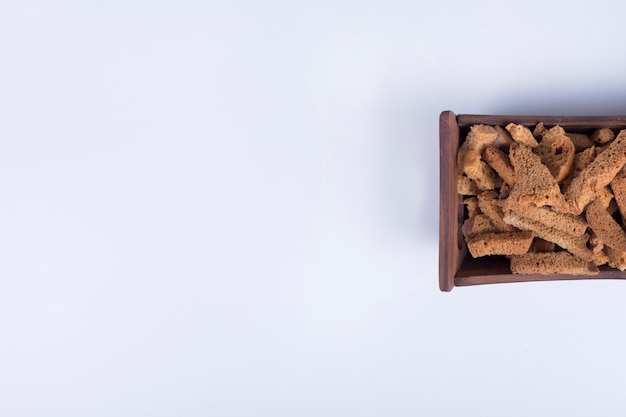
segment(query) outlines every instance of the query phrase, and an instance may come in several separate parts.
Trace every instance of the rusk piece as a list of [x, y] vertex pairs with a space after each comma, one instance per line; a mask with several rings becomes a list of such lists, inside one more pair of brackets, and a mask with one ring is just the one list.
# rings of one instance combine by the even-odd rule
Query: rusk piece
[[470, 129], [465, 141], [460, 146], [457, 157], [457, 162], [459, 173], [465, 174], [471, 179], [475, 180], [478, 187], [482, 190], [487, 190], [494, 189], [498, 181], [497, 175], [485, 162], [481, 160], [481, 154], [485, 147], [492, 143], [498, 135], [497, 130], [491, 126], [483, 125], [473, 125]]
[[536, 149], [536, 153], [540, 156], [541, 160], [548, 168], [550, 172], [556, 180], [559, 183], [566, 179], [570, 173], [573, 165], [575, 153], [575, 146], [567, 136], [550, 136], [546, 135]]
[[589, 148], [593, 146], [593, 142], [588, 135], [580, 133], [565, 133], [566, 136], [568, 136], [574, 145], [577, 153]]
[[487, 163], [482, 160], [478, 151], [472, 150], [467, 150], [463, 155], [460, 161], [460, 168], [462, 173], [466, 174], [469, 178], [474, 180], [477, 186], [481, 190], [493, 190], [498, 182], [498, 178], [495, 172]]
[[466, 195], [476, 195], [482, 191], [477, 185], [475, 181], [464, 175], [459, 175], [457, 182], [457, 190], [459, 194]]
[[536, 139], [540, 139], [543, 132], [546, 130], [543, 122], [539, 122], [535, 127], [532, 133], [533, 135]]
[[605, 245], [622, 252], [626, 252], [626, 234], [622, 228], [613, 218], [608, 212], [599, 199], [596, 199], [587, 207], [586, 214], [587, 221], [590, 227]]
[[552, 242], [569, 251], [573, 254], [582, 259], [589, 262], [593, 260], [593, 252], [587, 248], [586, 244], [589, 236], [586, 234], [582, 236], [574, 236], [547, 226], [541, 223], [532, 220], [512, 211], [506, 211], [504, 214], [504, 221], [509, 224], [521, 230], [526, 230], [531, 232], [536, 236], [542, 239]]
[[613, 268], [620, 269], [618, 270], [622, 271], [626, 270], [626, 253], [612, 248], [607, 246], [605, 249], [608, 260], [608, 265]]
[[505, 205], [504, 209], [513, 209], [517, 205], [526, 205], [533, 204], [537, 206], [543, 206], [548, 205], [562, 212], [568, 212], [569, 208], [561, 192], [558, 184], [546, 166], [541, 163], [540, 157], [536, 155], [527, 146], [517, 146], [510, 149], [510, 156], [511, 162], [514, 168], [516, 181], [510, 192]]
[[537, 141], [530, 130], [526, 127], [518, 124], [511, 123], [506, 126], [506, 130], [510, 133], [514, 141], [520, 144], [533, 148], [539, 145]]
[[592, 140], [597, 143], [601, 145], [605, 144], [611, 141], [615, 138], [615, 134], [614, 133], [611, 129], [607, 128], [601, 128], [595, 130], [591, 137]]
[[600, 200], [602, 206], [606, 209], [608, 209], [612, 202], [614, 198], [614, 195], [609, 186], [604, 186], [606, 187], [602, 187], [597, 190], [597, 199]]
[[599, 270], [593, 263], [587, 262], [565, 251], [558, 252], [530, 253], [519, 255], [511, 256], [510, 260], [511, 262], [510, 266], [512, 274], [559, 274], [582, 275], [594, 275], [598, 274]]
[[565, 213], [558, 213], [546, 207], [539, 207], [532, 205], [528, 205], [524, 206], [520, 205], [515, 207], [513, 210], [517, 213], [529, 219], [562, 232], [575, 236], [583, 236], [587, 229], [587, 223], [580, 217]]
[[595, 149], [595, 145], [588, 148], [575, 154], [571, 172], [570, 173], [569, 177], [564, 180], [562, 184], [562, 188], [565, 195], [569, 187], [573, 181], [580, 173], [584, 169], [595, 159], [596, 154]]
[[551, 141], [566, 134], [565, 130], [560, 126], [557, 125], [553, 127], [542, 132], [542, 141], [544, 140]]
[[493, 224], [490, 219], [486, 215], [482, 214], [478, 214], [478, 215], [470, 217], [466, 219], [462, 226], [462, 230], [464, 237], [468, 238], [473, 236], [477, 234], [486, 233], [495, 233], [499, 231]]
[[513, 185], [515, 182], [515, 174], [508, 155], [500, 149], [494, 145], [490, 145], [485, 148], [482, 157], [490, 166], [502, 179], [506, 184]]
[[493, 255], [513, 255], [526, 253], [530, 247], [533, 239], [532, 233], [523, 231], [516, 232], [496, 233], [485, 233], [476, 235], [468, 240], [467, 245], [470, 252], [474, 258], [479, 257]]
[[503, 219], [503, 213], [498, 195], [495, 191], [485, 191], [477, 196], [479, 207], [482, 213], [489, 217], [489, 218], [499, 231], [506, 232], [515, 230], [515, 228], [505, 223]]
[[607, 149], [595, 157], [595, 159], [574, 178], [566, 191], [565, 197], [572, 207], [574, 214], [580, 214], [584, 209], [595, 197], [596, 192], [610, 183], [626, 162], [626, 130], [622, 130], [614, 141], [610, 143]]

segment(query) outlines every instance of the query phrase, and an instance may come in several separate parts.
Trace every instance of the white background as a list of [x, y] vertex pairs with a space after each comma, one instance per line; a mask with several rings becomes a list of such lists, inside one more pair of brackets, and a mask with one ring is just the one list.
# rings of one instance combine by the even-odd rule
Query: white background
[[444, 109], [459, 113], [587, 115], [626, 114], [626, 28], [620, 2], [579, 3], [531, 1], [516, 5], [504, 2], [314, 1], [213, 2], [199, 1], [6, 1], [0, 5], [0, 416], [428, 416], [623, 415], [626, 378], [626, 283], [621, 281], [552, 282], [466, 287], [442, 294], [438, 288], [438, 115]]

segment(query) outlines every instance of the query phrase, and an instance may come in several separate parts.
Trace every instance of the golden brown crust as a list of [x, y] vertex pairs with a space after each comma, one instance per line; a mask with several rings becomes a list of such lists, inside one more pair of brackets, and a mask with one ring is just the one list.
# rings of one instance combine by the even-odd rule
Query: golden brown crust
[[574, 236], [547, 226], [535, 221], [529, 219], [513, 211], [506, 211], [504, 214], [504, 221], [509, 224], [521, 230], [526, 230], [531, 232], [536, 236], [548, 241], [552, 242], [565, 249], [582, 259], [589, 262], [593, 260], [593, 252], [586, 247], [588, 235], [578, 236]]
[[537, 154], [540, 156], [541, 160], [548, 168], [555, 179], [559, 183], [565, 180], [569, 175], [573, 165], [575, 153], [575, 148], [570, 139], [566, 136], [550, 136], [546, 135], [536, 149]]
[[543, 122], [539, 122], [535, 127], [532, 133], [535, 138], [536, 139], [540, 139], [543, 132], [546, 130]]
[[457, 193], [464, 195], [476, 195], [482, 191], [477, 185], [475, 181], [464, 175], [459, 175], [457, 182]]
[[608, 265], [613, 268], [620, 269], [618, 270], [622, 271], [626, 270], [626, 252], [622, 252], [607, 246], [605, 250], [608, 260]]
[[505, 232], [514, 231], [515, 228], [505, 223], [503, 219], [503, 213], [498, 195], [495, 191], [485, 191], [477, 196], [479, 207], [483, 214], [487, 216], [499, 231]]
[[575, 236], [583, 236], [587, 229], [587, 224], [582, 218], [566, 213], [559, 213], [552, 210], [547, 207], [539, 207], [532, 205], [528, 205], [524, 206], [520, 205], [514, 207], [513, 210], [517, 213], [529, 219], [542, 224], [547, 227]]
[[499, 231], [493, 224], [487, 216], [483, 214], [478, 214], [478, 215], [470, 217], [463, 222], [462, 230], [463, 234], [466, 238], [470, 238], [477, 234], [486, 233], [494, 233]]
[[466, 174], [467, 177], [474, 180], [477, 186], [481, 190], [491, 190], [495, 188], [498, 180], [497, 175], [487, 163], [481, 160], [479, 152], [475, 150], [465, 149], [460, 155], [459, 167], [462, 173]]
[[616, 175], [622, 168], [626, 162], [626, 130], [622, 130], [618, 136], [608, 147], [605, 151], [596, 156], [594, 160], [577, 175], [566, 190], [565, 197], [572, 207], [575, 214], [580, 214], [584, 209], [595, 197], [598, 190], [603, 187], [609, 184]]
[[584, 150], [576, 153], [574, 159], [572, 175], [576, 175], [580, 173], [585, 168], [592, 163], [595, 158], [596, 154], [595, 148], [596, 147], [592, 146]]
[[519, 255], [511, 256], [511, 272], [514, 274], [554, 274], [558, 273], [562, 274], [579, 275], [593, 275], [598, 274], [599, 270], [593, 263], [582, 260], [565, 251], [560, 252], [530, 253]]
[[494, 145], [489, 145], [483, 152], [483, 158], [489, 165], [502, 179], [506, 184], [513, 185], [515, 182], [515, 174], [508, 155]]
[[597, 253], [594, 253], [594, 257], [592, 262], [597, 266], [605, 265], [606, 264], [610, 261], [609, 257], [605, 251], [604, 250]]
[[616, 222], [603, 206], [601, 201], [597, 199], [587, 206], [586, 215], [587, 221], [590, 227], [604, 244], [620, 252], [626, 252], [626, 234], [619, 224]]
[[517, 146], [510, 149], [510, 156], [511, 162], [514, 168], [516, 181], [515, 185], [513, 186], [507, 199], [505, 209], [511, 209], [518, 205], [526, 205], [533, 204], [537, 206], [542, 206], [549, 205], [559, 211], [565, 212], [570, 211], [561, 192], [559, 186], [547, 167], [541, 163], [540, 157], [536, 155], [526, 146]]
[[603, 208], [608, 209], [612, 202], [614, 198], [614, 195], [611, 190], [610, 187], [606, 186], [597, 190], [596, 195], [596, 199], [599, 200]]
[[561, 126], [557, 125], [553, 127], [542, 132], [542, 141], [546, 141], [550, 142], [557, 138], [567, 134], [566, 133], [565, 131]]
[[477, 187], [482, 190], [490, 190], [495, 188], [498, 183], [498, 179], [496, 173], [482, 160], [480, 156], [485, 147], [492, 143], [496, 138], [498, 134], [496, 129], [490, 126], [484, 125], [476, 125], [471, 127], [465, 141], [460, 147], [457, 159], [458, 166], [460, 174], [465, 174], [476, 182]]
[[585, 168], [594, 160], [596, 155], [594, 146], [586, 149], [575, 154], [573, 163], [571, 171], [569, 177], [565, 179], [562, 184], [562, 188], [564, 195], [567, 193], [567, 190], [573, 181], [580, 173]]
[[527, 146], [531, 148], [538, 146], [538, 142], [537, 141], [530, 130], [526, 127], [518, 124], [511, 123], [506, 126], [506, 130], [510, 133], [513, 140], [519, 144]]
[[526, 253], [530, 247], [533, 239], [532, 233], [521, 231], [516, 232], [496, 233], [485, 233], [476, 235], [469, 239], [467, 243], [468, 248], [473, 257], [479, 257], [493, 255], [513, 255]]

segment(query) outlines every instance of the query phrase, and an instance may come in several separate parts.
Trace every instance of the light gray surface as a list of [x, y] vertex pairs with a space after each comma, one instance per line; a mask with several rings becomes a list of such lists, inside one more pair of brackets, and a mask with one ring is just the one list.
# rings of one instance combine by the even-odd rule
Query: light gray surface
[[618, 3], [569, 4], [545, 1], [509, 6], [504, 2], [421, 4], [417, 2], [121, 2], [5, 2], [0, 11], [0, 196], [0, 416], [432, 416], [619, 415], [624, 408], [626, 283], [622, 281], [533, 283], [460, 288], [444, 295], [437, 288], [438, 160], [438, 114], [447, 108], [458, 113], [626, 114], [626, 57], [622, 44], [626, 31]]

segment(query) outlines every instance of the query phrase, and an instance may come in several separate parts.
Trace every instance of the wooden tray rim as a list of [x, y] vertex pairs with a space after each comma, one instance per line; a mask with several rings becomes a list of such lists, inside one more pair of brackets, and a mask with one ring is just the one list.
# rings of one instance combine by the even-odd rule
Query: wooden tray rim
[[[456, 176], [452, 174], [457, 172], [456, 153], [462, 140], [461, 131], [475, 124], [501, 125], [511, 123], [533, 126], [541, 121], [548, 127], [556, 125], [572, 129], [592, 129], [600, 127], [606, 127], [614, 129], [626, 129], [626, 115], [602, 116], [552, 116], [530, 115], [504, 115], [456, 114], [451, 111], [443, 111], [440, 115], [440, 197], [439, 282], [441, 291], [451, 291], [454, 286], [463, 286], [499, 283], [563, 280], [598, 279], [626, 279], [626, 272], [604, 267], [600, 271], [598, 275], [576, 275], [554, 274], [547, 275], [529, 274], [515, 274], [507, 273], [500, 268], [495, 268], [491, 271], [487, 268], [463, 269], [466, 251], [465, 243], [462, 239], [459, 246], [459, 214], [458, 193], [456, 200], [453, 196], [456, 192]], [[450, 143], [457, 137], [457, 143]], [[443, 197], [448, 194], [448, 201]]]

